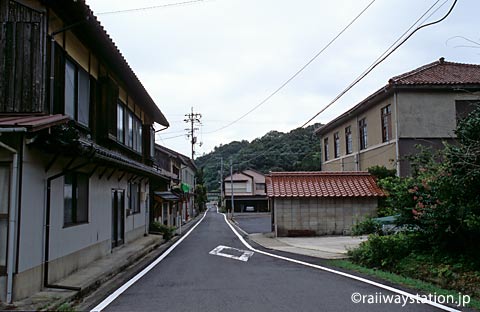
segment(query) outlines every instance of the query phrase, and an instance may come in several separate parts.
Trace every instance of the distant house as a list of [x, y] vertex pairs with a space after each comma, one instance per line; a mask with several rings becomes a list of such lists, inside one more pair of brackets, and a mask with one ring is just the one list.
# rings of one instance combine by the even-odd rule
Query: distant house
[[190, 158], [177, 152], [157, 144], [155, 146], [154, 167], [159, 171], [170, 178], [168, 184], [160, 183], [151, 185], [151, 189], [154, 196], [152, 202], [151, 221], [157, 221], [163, 224], [173, 226], [179, 226], [181, 222], [187, 221], [196, 215], [196, 211], [194, 205], [194, 194], [196, 165]]
[[385, 196], [381, 189], [377, 186], [374, 178], [369, 173], [361, 172], [272, 172], [266, 176], [267, 195], [272, 212], [273, 226], [276, 236], [301, 236], [342, 234], [349, 234], [353, 225], [360, 220], [366, 217], [375, 215], [379, 197]]
[[57, 281], [96, 260], [115, 252], [124, 244], [135, 244], [136, 239], [148, 233], [148, 215], [151, 184], [166, 184], [171, 178], [153, 167], [154, 123], [169, 126], [166, 119], [84, 0], [72, 1], [1, 1], [0, 3], [0, 231], [0, 302], [20, 300], [46, 287], [60, 288], [74, 285], [56, 285]]
[[257, 171], [250, 169], [237, 172], [232, 174], [234, 175], [225, 177], [223, 182], [224, 184], [224, 195], [227, 209], [230, 210], [232, 204], [231, 200], [232, 188], [233, 190], [234, 212], [265, 212], [269, 211], [267, 203], [265, 180], [265, 175]]
[[386, 85], [337, 118], [315, 131], [322, 143], [322, 171], [364, 171], [373, 166], [378, 165], [397, 170], [398, 176], [410, 175], [410, 165], [406, 157], [417, 152], [415, 146], [418, 144], [435, 148], [441, 147], [443, 141], [452, 141], [455, 137], [454, 131], [459, 118], [463, 118], [472, 110], [474, 105], [480, 103], [480, 65], [452, 63], [442, 59], [390, 79]]

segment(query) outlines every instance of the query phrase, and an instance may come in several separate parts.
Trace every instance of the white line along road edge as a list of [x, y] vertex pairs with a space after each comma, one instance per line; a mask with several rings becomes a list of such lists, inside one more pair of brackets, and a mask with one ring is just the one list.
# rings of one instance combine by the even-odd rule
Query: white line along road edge
[[257, 253], [291, 262], [310, 267], [325, 271], [352, 279], [375, 286], [413, 299], [422, 303], [427, 304], [446, 311], [461, 312], [461, 311], [432, 301], [390, 286], [384, 285], [380, 283], [350, 274], [335, 270], [325, 267], [298, 260], [277, 255], [262, 251], [254, 248], [248, 243], [245, 240], [228, 221], [226, 216], [227, 215], [223, 214], [225, 221], [234, 233], [245, 246], [250, 250]]
[[204, 219], [207, 214], [208, 208], [205, 212], [203, 217], [184, 235], [175, 243], [171, 246], [153, 262], [140, 272], [110, 295], [89, 312], [97, 312], [101, 311], [105, 308], [131, 286], [151, 270], [166, 257], [200, 224]]

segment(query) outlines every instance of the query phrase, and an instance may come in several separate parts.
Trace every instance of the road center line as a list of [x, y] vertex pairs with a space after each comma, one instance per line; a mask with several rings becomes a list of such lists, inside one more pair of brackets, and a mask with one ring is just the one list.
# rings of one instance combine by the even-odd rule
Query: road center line
[[154, 261], [144, 269], [123, 285], [105, 299], [89, 312], [98, 312], [103, 310], [131, 286], [151, 270], [166, 257], [187, 237], [188, 237], [193, 230], [203, 221], [207, 214], [208, 208], [205, 212], [203, 217], [185, 234], [175, 243], [171, 246]]
[[257, 253], [291, 262], [310, 267], [325, 271], [352, 279], [375, 286], [413, 299], [422, 303], [427, 304], [446, 311], [459, 312], [461, 311], [432, 301], [404, 291], [393, 287], [389, 286], [370, 280], [357, 276], [325, 267], [294, 259], [265, 252], [254, 248], [244, 239], [230, 223], [227, 219], [226, 215], [222, 213], [225, 221], [234, 233], [245, 246], [250, 250]]

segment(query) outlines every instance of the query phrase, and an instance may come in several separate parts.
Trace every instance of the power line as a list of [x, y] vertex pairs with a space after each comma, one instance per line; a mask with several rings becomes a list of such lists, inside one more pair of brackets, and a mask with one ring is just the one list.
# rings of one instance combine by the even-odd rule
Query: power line
[[96, 13], [96, 15], [110, 15], [114, 14], [132, 12], [139, 11], [143, 11], [162, 8], [178, 6], [187, 5], [205, 1], [206, 0], [190, 0], [192, 1], [187, 1], [174, 3], [159, 5], [146, 7], [138, 8], [127, 9], [121, 10], [111, 11]]
[[303, 66], [292, 76], [288, 79], [279, 87], [258, 104], [241, 116], [233, 121], [215, 130], [209, 132], [205, 132], [205, 134], [209, 134], [217, 132], [222, 130], [236, 123], [257, 109], [264, 104], [280, 91], [293, 80], [305, 69], [321, 54], [342, 35], [373, 3], [377, 0], [372, 0], [354, 19], [350, 22], [326, 45], [317, 53]]
[[[401, 36], [371, 65], [345, 89], [338, 95], [328, 104], [301, 126], [301, 127], [305, 127], [307, 125], [333, 104], [351, 89], [359, 82], [365, 77], [376, 67], [387, 58], [402, 45], [415, 33], [419, 30], [426, 27], [436, 24], [442, 21], [451, 13], [457, 2], [457, 0], [455, 0], [451, 7], [444, 17], [434, 22], [422, 25], [416, 28], [406, 37], [401, 41], [400, 40], [403, 37], [434, 7], [441, 0], [437, 0], [407, 31]], [[449, 0], [446, 0], [441, 6], [430, 15], [427, 19], [433, 15], [439, 8], [445, 4]], [[401, 42], [394, 47], [393, 46], [399, 41]]]

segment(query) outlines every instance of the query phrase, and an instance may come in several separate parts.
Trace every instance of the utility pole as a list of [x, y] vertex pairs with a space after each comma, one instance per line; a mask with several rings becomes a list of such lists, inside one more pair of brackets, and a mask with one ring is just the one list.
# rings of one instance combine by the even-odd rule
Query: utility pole
[[233, 218], [234, 214], [234, 201], [233, 184], [233, 166], [232, 159], [230, 159], [230, 176], [231, 194], [231, 218]]
[[220, 179], [221, 190], [220, 197], [220, 206], [223, 207], [223, 200], [224, 196], [223, 185], [223, 157], [221, 157], [221, 162]]
[[185, 114], [186, 119], [185, 117], [184, 121], [191, 126], [189, 127], [191, 128], [186, 128], [187, 133], [187, 137], [191, 139], [191, 158], [193, 161], [195, 152], [194, 151], [194, 146], [197, 142], [197, 138], [195, 134], [195, 131], [200, 129], [194, 126], [202, 124], [201, 123], [200, 118], [202, 117], [200, 113], [194, 113], [193, 106], [191, 109], [191, 113], [189, 114]]

